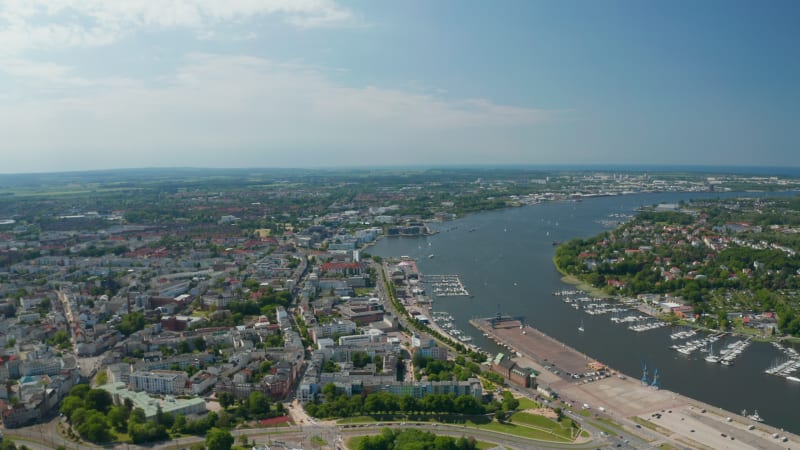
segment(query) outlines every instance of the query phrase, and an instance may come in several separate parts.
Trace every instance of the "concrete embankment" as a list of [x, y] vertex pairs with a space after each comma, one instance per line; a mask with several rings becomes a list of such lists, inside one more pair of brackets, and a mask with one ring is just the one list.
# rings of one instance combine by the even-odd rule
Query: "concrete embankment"
[[495, 321], [491, 319], [477, 319], [469, 322], [507, 350], [522, 367], [530, 367], [540, 372], [538, 381], [558, 393], [561, 398], [579, 409], [586, 405], [591, 411], [605, 415], [622, 424], [636, 435], [649, 435], [654, 439], [664, 439], [676, 445], [694, 448], [757, 448], [761, 449], [800, 448], [800, 437], [673, 392], [652, 387], [610, 368], [611, 376], [590, 381], [591, 377], [576, 379], [570, 375], [594, 372], [600, 362], [529, 326], [513, 320]]

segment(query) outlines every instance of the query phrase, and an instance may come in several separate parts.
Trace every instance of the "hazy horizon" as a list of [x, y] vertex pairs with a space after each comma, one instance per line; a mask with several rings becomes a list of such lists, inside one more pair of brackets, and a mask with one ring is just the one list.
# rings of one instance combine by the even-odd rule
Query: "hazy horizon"
[[383, 2], [320, 0], [247, 0], [112, 1], [11, 0], [0, 3], [0, 142], [1, 173], [40, 173], [152, 167], [242, 167], [327, 168], [472, 165], [608, 165], [635, 164], [664, 166], [799, 167], [800, 63], [795, 46], [800, 40], [800, 3], [782, 0], [764, 5], [746, 1], [602, 2], [500, 1]]
[[443, 170], [444, 171], [472, 170], [481, 171], [501, 170], [518, 171], [612, 172], [625, 173], [645, 172], [662, 173], [692, 173], [758, 175], [768, 175], [800, 177], [800, 166], [787, 166], [703, 165], [665, 164], [646, 165], [632, 164], [487, 164], [469, 164], [457, 165], [382, 165], [346, 166], [268, 167], [264, 166], [238, 167], [177, 166], [147, 167], [132, 167], [24, 172], [0, 172], [0, 177], [79, 174], [152, 171], [157, 172], [182, 171], [203, 172], [247, 171], [260, 172], [278, 172], [282, 171], [297, 172], [321, 172], [374, 171], [378, 172]]

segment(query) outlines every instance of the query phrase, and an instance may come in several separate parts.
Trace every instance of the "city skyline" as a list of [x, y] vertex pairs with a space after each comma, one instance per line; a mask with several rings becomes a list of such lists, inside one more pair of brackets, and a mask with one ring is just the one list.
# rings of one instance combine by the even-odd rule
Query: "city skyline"
[[789, 1], [758, 5], [753, 2], [588, 3], [572, 2], [438, 2], [230, 1], [180, 1], [167, 8], [160, 2], [47, 1], [8, 1], [0, 5], [0, 117], [3, 124], [2, 173], [70, 171], [142, 167], [349, 167], [397, 165], [630, 164], [800, 167], [796, 118], [800, 116], [800, 62], [796, 57], [798, 5]]

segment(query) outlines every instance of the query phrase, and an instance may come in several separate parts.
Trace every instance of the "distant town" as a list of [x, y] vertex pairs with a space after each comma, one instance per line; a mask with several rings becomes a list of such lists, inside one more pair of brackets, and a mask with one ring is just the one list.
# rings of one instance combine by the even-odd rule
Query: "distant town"
[[[425, 308], [434, 293], [411, 258], [384, 259], [369, 254], [378, 239], [431, 234], [429, 223], [453, 220], [479, 211], [647, 192], [710, 192], [791, 191], [800, 188], [800, 178], [726, 174], [462, 169], [313, 171], [156, 169], [38, 175], [0, 175], [0, 415], [7, 437], [50, 449], [109, 443], [147, 444], [183, 438], [185, 447], [237, 441], [244, 448], [257, 448], [254, 430], [288, 429], [296, 435], [278, 439], [326, 448], [369, 448], [378, 439], [345, 418], [424, 423], [419, 440], [438, 422], [476, 427], [472, 439], [450, 432], [453, 448], [478, 448], [478, 441], [494, 442], [486, 420], [502, 434], [517, 426], [507, 447], [525, 448], [524, 439], [574, 444], [608, 441], [608, 432], [580, 423], [552, 389], [537, 379], [539, 369], [512, 360], [515, 354], [488, 355]], [[800, 336], [797, 199], [788, 197], [707, 201], [653, 207], [597, 238], [562, 243], [555, 258], [560, 269], [607, 293], [638, 299], [659, 309], [657, 316], [765, 337]], [[442, 277], [436, 294], [470, 295], [456, 277]], [[327, 435], [321, 420], [339, 419], [337, 433]], [[49, 439], [24, 432], [49, 425]], [[389, 431], [384, 440], [399, 439], [403, 431]], [[593, 372], [608, 376], [601, 364]]]
[[760, 337], [800, 336], [800, 262], [797, 258], [800, 217], [797, 198], [740, 198], [703, 200], [673, 204], [663, 204], [643, 210], [625, 224], [594, 238], [573, 241], [563, 244], [557, 251], [556, 261], [561, 269], [610, 294], [618, 295], [622, 299], [634, 297], [652, 306], [668, 320], [680, 320], [723, 331], [731, 330]]

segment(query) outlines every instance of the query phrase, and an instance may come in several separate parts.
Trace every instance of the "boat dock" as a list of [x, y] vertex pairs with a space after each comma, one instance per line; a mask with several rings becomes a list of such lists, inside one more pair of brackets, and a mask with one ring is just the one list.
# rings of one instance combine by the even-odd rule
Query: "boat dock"
[[432, 318], [435, 324], [439, 327], [441, 332], [450, 336], [452, 339], [467, 343], [472, 341], [472, 337], [455, 327], [453, 318], [449, 313], [441, 311], [432, 312]]
[[725, 349], [721, 350], [720, 353], [719, 363], [725, 365], [732, 365], [734, 361], [751, 343], [751, 338], [749, 338], [744, 340], [738, 341], [728, 345]]
[[774, 364], [769, 368], [765, 370], [765, 373], [778, 376], [783, 377], [790, 381], [796, 382], [800, 382], [800, 379], [792, 374], [800, 370], [800, 355], [797, 351], [790, 347], [785, 347], [777, 343], [773, 342], [774, 346], [785, 354], [787, 358], [785, 361], [779, 362]]
[[[627, 376], [610, 368], [598, 369], [602, 365], [588, 356], [558, 341], [521, 321], [510, 318], [485, 318], [470, 320], [471, 324], [506, 349], [518, 364], [539, 371], [537, 382], [555, 391], [562, 400], [572, 404], [574, 408], [582, 408], [609, 415], [613, 420], [621, 422], [628, 431], [638, 435], [643, 432], [636, 423], [652, 422], [654, 432], [649, 435], [682, 448], [746, 448], [775, 449], [800, 447], [800, 437], [757, 421], [751, 417], [736, 414], [664, 389], [658, 389], [642, 383], [635, 377]], [[606, 375], [598, 377], [574, 377], [589, 371], [600, 371]]]
[[430, 285], [430, 289], [433, 295], [440, 297], [461, 296], [469, 296], [470, 294], [463, 284], [458, 275], [425, 275], [423, 281]]
[[582, 292], [573, 290], [562, 290], [552, 293], [577, 310], [581, 310], [585, 313], [591, 315], [597, 315], [612, 314], [611, 321], [617, 324], [622, 324], [629, 323], [628, 329], [635, 332], [644, 332], [667, 326], [667, 323], [656, 319], [650, 315], [637, 314], [638, 310], [632, 309], [625, 302], [611, 301], [604, 299], [585, 296], [575, 297], [570, 296]]
[[704, 338], [693, 340], [685, 343], [681, 345], [674, 345], [669, 347], [685, 355], [689, 355], [694, 352], [703, 348], [707, 348], [707, 346], [716, 342], [725, 334], [723, 333], [715, 333]]

